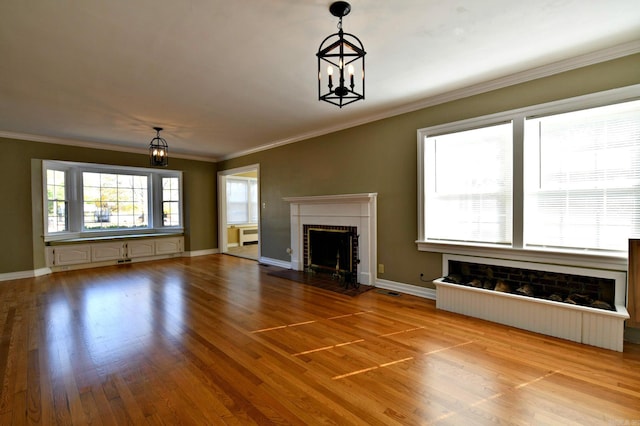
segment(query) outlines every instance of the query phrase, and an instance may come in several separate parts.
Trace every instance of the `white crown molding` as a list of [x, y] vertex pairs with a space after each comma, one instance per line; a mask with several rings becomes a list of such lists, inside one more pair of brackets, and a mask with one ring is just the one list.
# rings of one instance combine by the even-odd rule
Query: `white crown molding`
[[432, 96], [425, 99], [390, 110], [383, 113], [331, 127], [272, 142], [261, 146], [220, 157], [220, 161], [239, 157], [267, 150], [281, 146], [332, 133], [372, 122], [434, 106], [507, 87], [550, 76], [564, 72], [616, 59], [634, 54], [640, 53], [640, 39], [630, 42], [567, 59], [477, 84], [463, 88]]
[[[63, 145], [87, 148], [125, 152], [137, 154], [148, 155], [148, 147], [142, 148], [134, 148], [121, 145], [93, 142], [89, 142], [66, 138], [61, 138], [38, 135], [5, 131], [0, 130], [0, 137], [4, 138], [28, 141]], [[209, 162], [215, 163], [219, 160], [215, 157], [202, 155], [188, 154], [170, 151], [170, 158], [176, 158]]]

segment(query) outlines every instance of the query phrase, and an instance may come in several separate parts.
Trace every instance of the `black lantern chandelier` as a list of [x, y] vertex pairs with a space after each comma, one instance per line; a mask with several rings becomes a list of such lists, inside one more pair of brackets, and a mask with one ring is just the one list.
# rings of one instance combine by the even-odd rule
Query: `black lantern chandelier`
[[160, 127], [155, 127], [152, 129], [156, 130], [157, 134], [151, 141], [149, 147], [149, 152], [150, 162], [151, 166], [162, 167], [166, 167], [168, 164], [168, 145], [165, 139], [160, 137], [160, 132], [164, 129]]
[[[365, 98], [365, 81], [364, 76], [365, 66], [364, 57], [366, 53], [360, 40], [352, 34], [344, 33], [342, 27], [342, 17], [346, 16], [351, 10], [349, 3], [342, 1], [331, 3], [330, 9], [331, 14], [339, 18], [338, 32], [326, 37], [321, 44], [317, 53], [318, 61], [318, 91], [319, 99], [341, 107]], [[357, 71], [360, 75], [356, 76]]]

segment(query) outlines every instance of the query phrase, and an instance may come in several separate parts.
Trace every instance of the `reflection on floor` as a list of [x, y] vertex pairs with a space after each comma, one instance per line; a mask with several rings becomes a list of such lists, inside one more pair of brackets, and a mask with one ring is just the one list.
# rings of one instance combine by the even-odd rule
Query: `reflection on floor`
[[228, 247], [227, 254], [233, 255], [239, 257], [256, 260], [259, 258], [258, 253], [258, 246], [257, 242], [252, 244], [246, 244], [242, 246], [232, 247]]

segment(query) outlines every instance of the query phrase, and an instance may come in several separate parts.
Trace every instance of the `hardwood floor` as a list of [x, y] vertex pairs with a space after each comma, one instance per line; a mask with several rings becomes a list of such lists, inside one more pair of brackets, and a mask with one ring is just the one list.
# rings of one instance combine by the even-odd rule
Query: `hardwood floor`
[[259, 249], [258, 244], [246, 244], [248, 245], [229, 247], [228, 248], [227, 254], [248, 259], [257, 260], [259, 259]]
[[353, 298], [267, 275], [273, 269], [248, 260], [222, 254], [59, 273], [42, 277], [0, 283], [0, 386], [0, 425], [41, 424], [362, 424], [379, 425], [402, 424], [579, 424], [640, 425], [640, 346], [627, 344], [624, 354], [591, 347], [435, 310], [435, 302], [407, 295], [395, 297], [372, 291]]

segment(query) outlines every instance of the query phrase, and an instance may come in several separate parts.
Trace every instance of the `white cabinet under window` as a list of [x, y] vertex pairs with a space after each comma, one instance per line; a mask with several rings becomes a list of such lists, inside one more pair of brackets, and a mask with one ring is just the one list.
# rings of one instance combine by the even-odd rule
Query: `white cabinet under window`
[[74, 265], [85, 265], [89, 267], [93, 264], [98, 265], [107, 262], [115, 263], [124, 261], [159, 258], [182, 253], [184, 245], [182, 236], [175, 237], [138, 239], [123, 241], [97, 242], [82, 244], [66, 244], [50, 246], [46, 248], [47, 267], [62, 267]]
[[[136, 241], [130, 241], [126, 243], [127, 256], [130, 258], [134, 258], [152, 256], [156, 254], [156, 240], [138, 240]], [[168, 238], [172, 240], [175, 238]], [[177, 253], [178, 251], [172, 252]]]
[[178, 238], [168, 238], [160, 239], [155, 241], [155, 254], [160, 255], [171, 254], [181, 252], [183, 251], [182, 246], [183, 239], [180, 237]]
[[118, 260], [124, 258], [125, 252], [125, 247], [123, 243], [117, 242], [112, 243], [107, 243], [91, 244], [91, 259], [93, 262], [97, 262], [113, 260]]
[[47, 247], [47, 262], [48, 266], [66, 266], [87, 263], [91, 263], [91, 245], [85, 244], [81, 244], [79, 245], [64, 246], [54, 247]]

